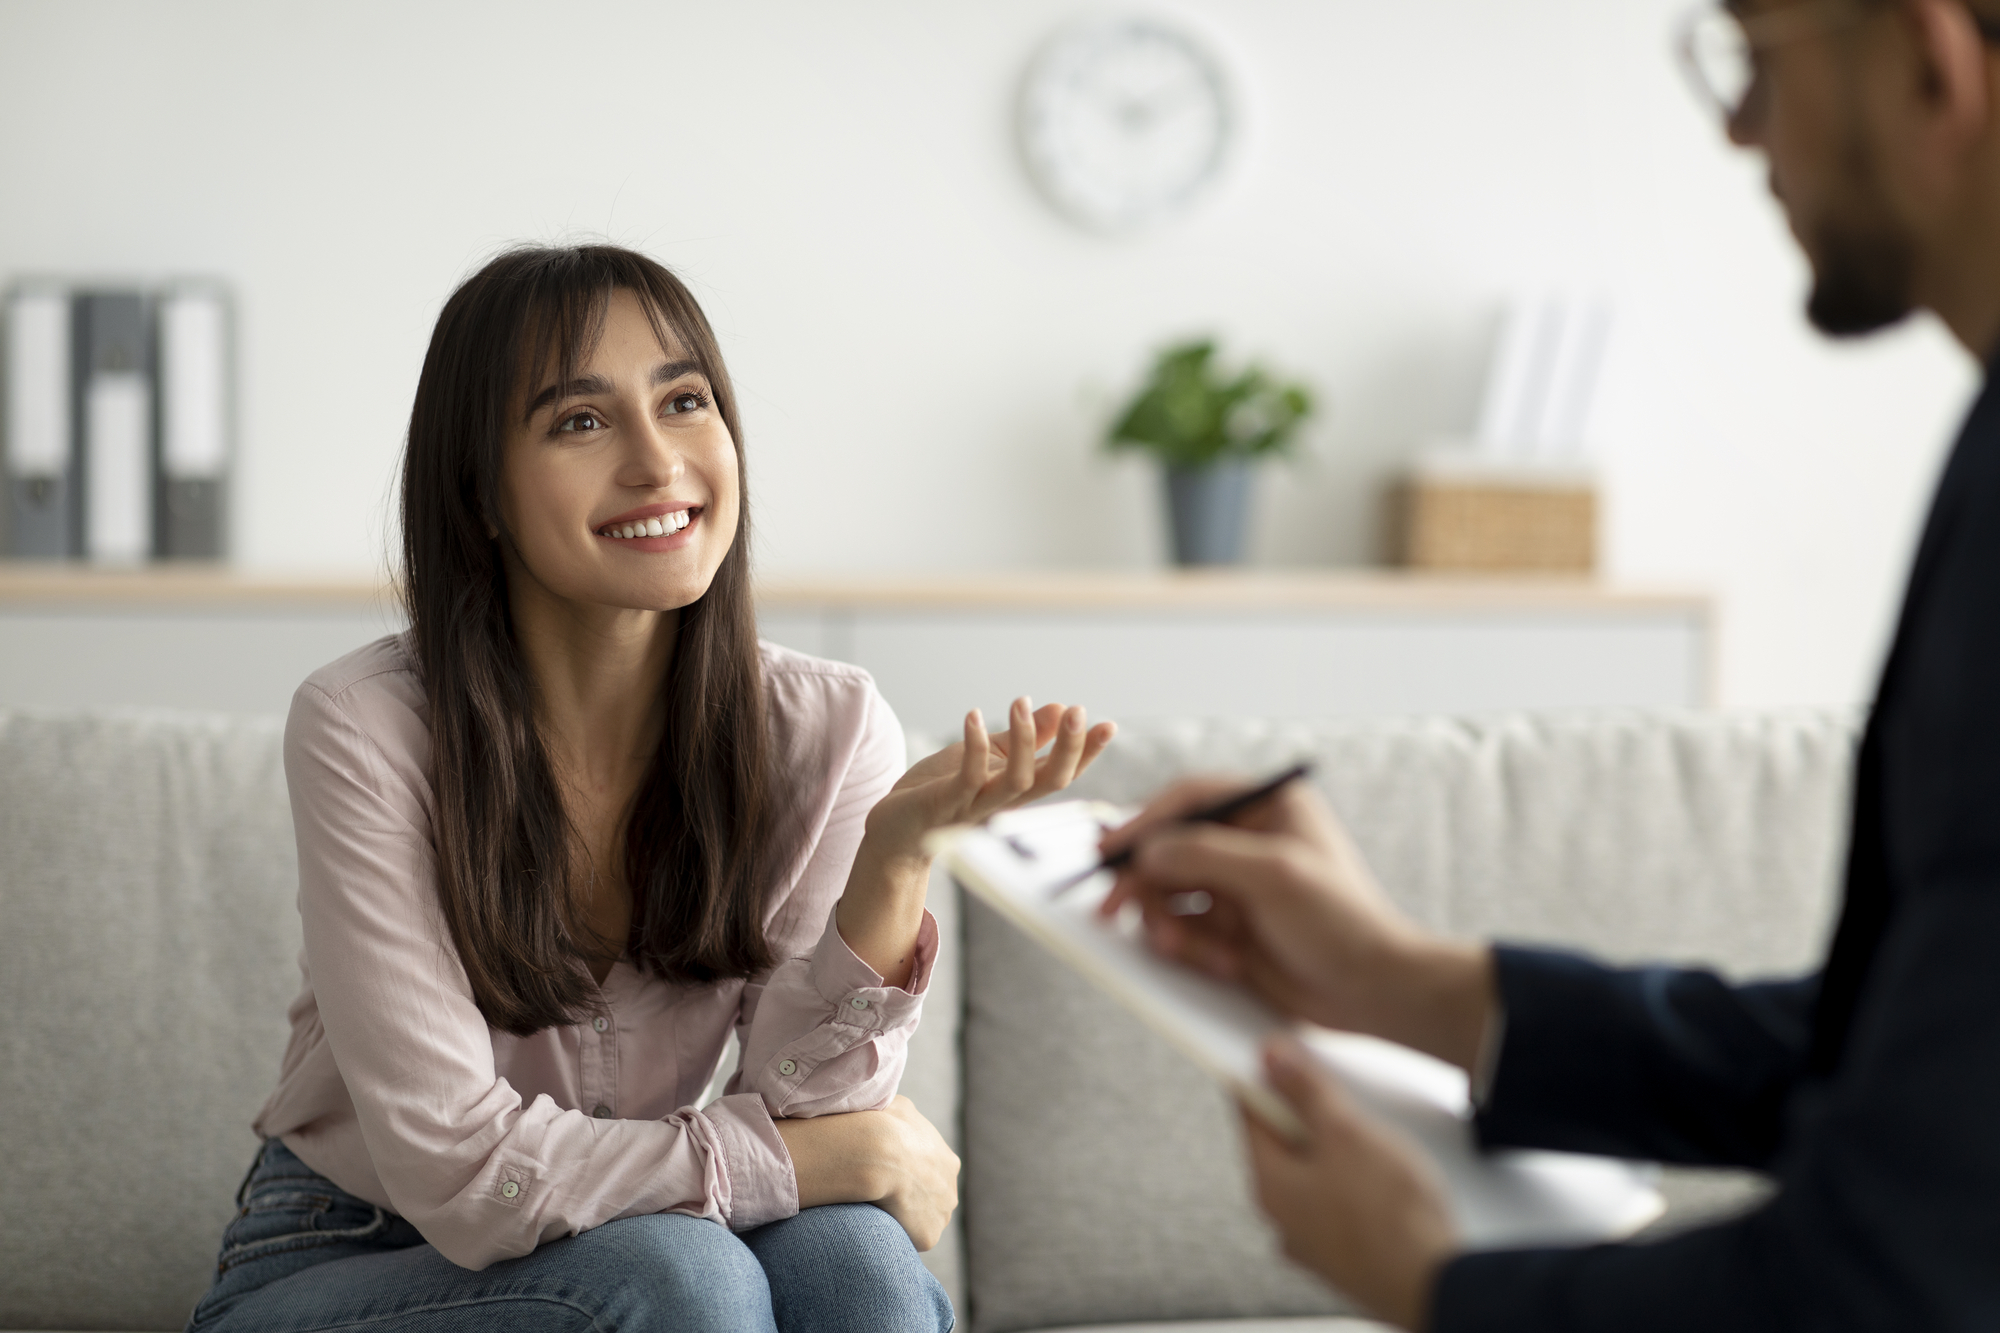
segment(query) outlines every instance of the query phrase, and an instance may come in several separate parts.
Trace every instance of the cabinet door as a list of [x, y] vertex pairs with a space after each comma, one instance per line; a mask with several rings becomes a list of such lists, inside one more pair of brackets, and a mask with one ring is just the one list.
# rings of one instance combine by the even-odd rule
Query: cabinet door
[[1700, 616], [1684, 611], [1473, 613], [1369, 612], [1334, 615], [1104, 612], [926, 612], [865, 610], [830, 614], [817, 624], [820, 650], [868, 668], [910, 731], [954, 735], [966, 709], [977, 705], [996, 718], [1014, 696], [1084, 703], [1095, 716], [1140, 721], [1178, 717], [1338, 717], [1613, 706], [1698, 706], [1706, 702], [1707, 639]]

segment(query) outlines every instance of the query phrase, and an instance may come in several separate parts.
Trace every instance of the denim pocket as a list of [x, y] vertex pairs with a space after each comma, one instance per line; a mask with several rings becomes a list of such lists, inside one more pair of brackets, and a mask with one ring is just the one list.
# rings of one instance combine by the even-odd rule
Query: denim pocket
[[217, 1271], [222, 1274], [243, 1263], [273, 1255], [324, 1246], [372, 1239], [386, 1230], [392, 1218], [384, 1210], [341, 1191], [329, 1181], [315, 1175], [287, 1175], [251, 1179], [237, 1215], [225, 1231]]

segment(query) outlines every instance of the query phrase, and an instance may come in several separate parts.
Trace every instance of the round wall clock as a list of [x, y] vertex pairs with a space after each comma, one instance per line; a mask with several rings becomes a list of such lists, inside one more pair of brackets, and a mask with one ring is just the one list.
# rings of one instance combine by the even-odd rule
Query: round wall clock
[[1220, 176], [1232, 145], [1235, 116], [1221, 63], [1196, 36], [1159, 18], [1133, 17], [1090, 23], [1061, 32], [1038, 53], [1027, 73], [1022, 92], [1020, 134], [1027, 167], [1040, 188], [1060, 210], [1085, 226], [1108, 232], [1136, 231], [1173, 217], [1202, 194]]

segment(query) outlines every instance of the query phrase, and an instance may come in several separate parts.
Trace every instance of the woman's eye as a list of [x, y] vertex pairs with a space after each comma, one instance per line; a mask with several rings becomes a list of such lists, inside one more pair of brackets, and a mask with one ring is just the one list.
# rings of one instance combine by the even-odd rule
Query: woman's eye
[[682, 414], [697, 411], [708, 405], [707, 396], [695, 391], [686, 391], [673, 396], [667, 401], [666, 410], [669, 414]]
[[602, 429], [604, 424], [600, 416], [593, 411], [580, 411], [563, 420], [557, 427], [557, 432], [581, 432]]

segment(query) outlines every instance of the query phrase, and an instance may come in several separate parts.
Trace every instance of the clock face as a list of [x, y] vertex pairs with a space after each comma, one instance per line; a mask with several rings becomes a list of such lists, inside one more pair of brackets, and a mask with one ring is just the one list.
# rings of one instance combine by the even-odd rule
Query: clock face
[[1179, 213], [1220, 175], [1230, 148], [1234, 126], [1228, 90], [1219, 62], [1191, 34], [1152, 18], [1133, 18], [1090, 24], [1062, 33], [1039, 54], [1028, 71], [1022, 96], [1021, 145], [1031, 174], [1053, 203], [1078, 222], [1097, 230], [1117, 233], [1142, 229]]

